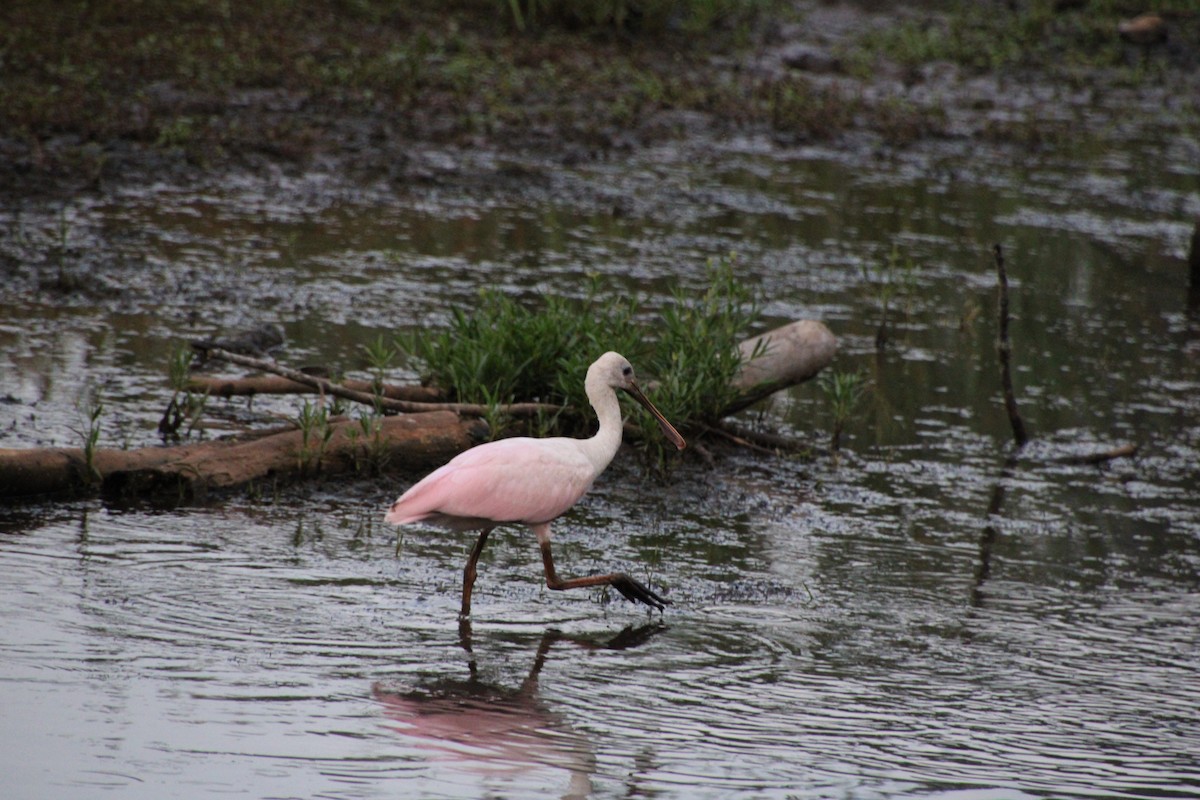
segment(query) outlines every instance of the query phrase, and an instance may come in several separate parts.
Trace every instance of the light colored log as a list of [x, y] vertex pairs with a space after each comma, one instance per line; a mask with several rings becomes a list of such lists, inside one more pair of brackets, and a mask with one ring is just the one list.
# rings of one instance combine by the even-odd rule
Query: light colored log
[[739, 348], [744, 360], [734, 385], [739, 391], [739, 397], [721, 416], [733, 414], [778, 391], [811, 379], [832, 362], [837, 352], [837, 340], [827, 326], [817, 320], [798, 320], [742, 342]]

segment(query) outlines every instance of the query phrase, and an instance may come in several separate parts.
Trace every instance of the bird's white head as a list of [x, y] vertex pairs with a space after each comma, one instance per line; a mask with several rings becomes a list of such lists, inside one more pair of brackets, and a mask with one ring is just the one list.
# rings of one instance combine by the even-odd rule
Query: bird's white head
[[588, 369], [586, 380], [588, 386], [598, 383], [616, 389], [628, 390], [630, 386], [636, 386], [633, 367], [625, 357], [613, 351], [609, 351], [596, 360]]
[[595, 398], [598, 391], [603, 387], [623, 390], [627, 392], [653, 415], [665, 436], [681, 451], [686, 446], [686, 442], [678, 432], [646, 397], [636, 382], [633, 367], [625, 357], [613, 351], [608, 351], [590, 366], [586, 377], [585, 388], [590, 398]]

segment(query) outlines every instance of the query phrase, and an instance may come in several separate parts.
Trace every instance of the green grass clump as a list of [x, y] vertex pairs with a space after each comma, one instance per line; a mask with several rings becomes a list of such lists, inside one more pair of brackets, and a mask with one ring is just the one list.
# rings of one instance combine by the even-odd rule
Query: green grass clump
[[[758, 319], [757, 303], [751, 292], [737, 280], [735, 273], [736, 259], [709, 261], [710, 287], [696, 299], [678, 289], [673, 292], [672, 302], [661, 310], [657, 337], [652, 341], [646, 369], [659, 381], [653, 398], [656, 405], [668, 418], [681, 424], [715, 421], [722, 410], [730, 406], [737, 395], [732, 383], [743, 362], [738, 346]], [[642, 412], [643, 426], [653, 425], [648, 415]]]
[[[685, 429], [713, 419], [733, 400], [732, 380], [740, 365], [739, 343], [749, 335], [759, 311], [750, 291], [736, 280], [733, 258], [710, 262], [710, 285], [696, 298], [679, 291], [655, 317], [643, 316], [638, 300], [602, 298], [595, 287], [583, 300], [548, 296], [538, 307], [528, 308], [496, 290], [485, 290], [472, 313], [455, 310], [449, 328], [435, 332], [417, 332], [399, 338], [404, 349], [424, 364], [426, 376], [461, 401], [495, 406], [533, 400], [565, 406], [575, 412], [547, 422], [548, 429], [577, 434], [594, 425], [582, 381], [590, 364], [605, 351], [615, 350], [630, 359], [654, 404], [676, 425]], [[656, 427], [649, 417], [641, 411], [634, 419], [648, 433]], [[645, 438], [651, 448], [661, 448], [663, 443], [653, 433]]]
[[[447, 389], [458, 401], [494, 405], [525, 401], [575, 405], [583, 395], [582, 388], [572, 385], [563, 378], [581, 365], [584, 372], [591, 359], [608, 349], [637, 350], [640, 346], [632, 321], [637, 306], [629, 302], [598, 302], [594, 292], [581, 301], [549, 296], [539, 308], [528, 309], [496, 289], [484, 289], [472, 313], [455, 308], [449, 328], [435, 332], [419, 332], [399, 337], [403, 348], [424, 363], [431, 382]], [[576, 382], [583, 380], [579, 371]]]

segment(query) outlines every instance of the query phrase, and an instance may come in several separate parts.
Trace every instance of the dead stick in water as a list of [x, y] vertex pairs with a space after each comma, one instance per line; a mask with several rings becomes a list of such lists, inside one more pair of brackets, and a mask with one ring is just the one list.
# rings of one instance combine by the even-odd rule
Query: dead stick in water
[[997, 348], [1000, 367], [1004, 404], [1013, 432], [1015, 443], [1019, 449], [1028, 441], [1028, 435], [1018, 409], [1014, 393], [1011, 375], [1011, 346], [1008, 333], [1009, 317], [1008, 282], [1001, 245], [995, 244], [993, 251], [998, 277], [999, 315], [999, 331]]
[[1138, 444], [1124, 444], [1108, 450], [1070, 456], [1066, 456], [1056, 459], [1059, 463], [1084, 465], [1089, 464], [1100, 464], [1112, 460], [1136, 455], [1139, 448]]
[[[188, 391], [223, 398], [242, 396], [294, 394], [315, 394], [321, 392], [319, 388], [296, 382], [275, 374], [238, 377], [225, 377], [195, 374], [189, 377], [185, 387]], [[402, 401], [440, 403], [446, 402], [445, 393], [435, 388], [427, 386], [383, 384], [378, 390], [383, 397]], [[343, 379], [338, 383], [348, 389], [374, 395], [376, 388], [372, 381], [351, 379]], [[320, 377], [317, 373], [305, 372]]]

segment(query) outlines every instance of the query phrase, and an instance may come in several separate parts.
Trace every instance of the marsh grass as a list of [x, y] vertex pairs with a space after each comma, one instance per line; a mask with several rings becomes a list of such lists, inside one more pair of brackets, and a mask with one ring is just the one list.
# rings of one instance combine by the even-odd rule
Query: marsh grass
[[783, 11], [780, 0], [459, 0], [361, 0], [333, 3], [304, 0], [233, 4], [175, 0], [140, 0], [133, 11], [124, 0], [11, 0], [0, 4], [0, 132], [28, 145], [31, 164], [92, 173], [98, 181], [107, 164], [105, 143], [116, 140], [171, 154], [173, 164], [209, 167], [250, 152], [297, 162], [342, 141], [341, 135], [362, 125], [380, 126], [399, 139], [432, 134], [441, 142], [482, 133], [519, 132], [548, 124], [575, 141], [603, 141], [612, 125], [629, 126], [662, 108], [713, 111], [739, 120], [746, 118], [745, 85], [714, 80], [704, 66], [716, 53], [730, 53], [749, 40], [758, 22]]
[[[655, 315], [644, 315], [639, 299], [602, 296], [596, 284], [582, 300], [549, 296], [536, 306], [526, 306], [495, 290], [485, 290], [471, 313], [458, 309], [445, 330], [413, 333], [399, 338], [403, 349], [423, 364], [426, 376], [461, 401], [497, 406], [522, 401], [536, 401], [566, 406], [568, 412], [536, 421], [539, 434], [554, 432], [585, 434], [594, 425], [582, 382], [590, 363], [607, 350], [616, 350], [630, 359], [651, 399], [674, 424], [685, 429], [713, 419], [733, 399], [732, 379], [740, 365], [739, 343], [750, 334], [759, 317], [758, 304], [751, 291], [736, 279], [734, 257], [710, 261], [708, 287], [697, 297], [680, 291]], [[652, 461], [663, 462], [665, 445], [649, 416], [639, 409], [630, 419], [647, 434], [642, 437]], [[503, 431], [508, 421], [495, 417], [493, 436]]]

